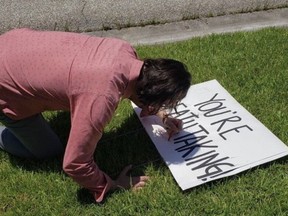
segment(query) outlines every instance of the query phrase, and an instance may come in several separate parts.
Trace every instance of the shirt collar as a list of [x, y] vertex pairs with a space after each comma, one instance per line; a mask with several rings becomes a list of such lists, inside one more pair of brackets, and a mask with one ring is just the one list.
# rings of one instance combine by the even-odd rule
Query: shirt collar
[[135, 60], [132, 64], [130, 72], [129, 77], [128, 83], [125, 90], [124, 89], [123, 99], [125, 98], [129, 98], [131, 96], [133, 89], [132, 81], [137, 80], [138, 76], [139, 78], [140, 72], [144, 62], [140, 60], [136, 59]]

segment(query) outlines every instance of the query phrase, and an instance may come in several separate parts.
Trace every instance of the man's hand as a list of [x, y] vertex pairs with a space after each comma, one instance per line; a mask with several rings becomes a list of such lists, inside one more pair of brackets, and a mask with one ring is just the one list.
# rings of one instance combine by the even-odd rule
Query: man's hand
[[177, 119], [172, 117], [169, 117], [169, 113], [168, 115], [165, 110], [159, 110], [157, 114], [156, 114], [161, 120], [162, 118], [162, 122], [168, 134], [168, 141], [169, 141], [171, 137], [179, 132], [183, 129], [183, 124], [182, 120]]
[[163, 119], [163, 123], [166, 130], [168, 134], [168, 139], [169, 141], [171, 137], [181, 131], [182, 129], [183, 124], [181, 120], [174, 118], [170, 118], [172, 117], [165, 116]]
[[141, 189], [146, 185], [149, 178], [148, 176], [136, 176], [138, 177], [127, 176], [127, 173], [131, 170], [132, 166], [133, 165], [130, 165], [125, 167], [117, 178], [114, 182], [114, 184], [113, 189], [120, 188], [124, 189], [128, 189], [132, 188], [133, 190], [137, 190]]

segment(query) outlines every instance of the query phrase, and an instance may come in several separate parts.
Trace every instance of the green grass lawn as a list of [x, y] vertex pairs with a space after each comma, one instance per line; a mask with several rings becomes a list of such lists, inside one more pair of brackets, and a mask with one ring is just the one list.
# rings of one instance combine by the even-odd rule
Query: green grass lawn
[[[161, 159], [153, 144], [142, 128], [128, 101], [123, 101], [118, 108], [114, 118], [110, 124], [106, 127], [104, 136], [98, 145], [95, 156], [98, 165], [111, 176], [115, 177], [122, 168], [129, 164], [134, 164], [133, 174], [145, 174], [151, 176], [151, 180], [146, 188], [139, 192], [125, 191], [119, 191], [109, 194], [103, 204], [95, 204], [91, 195], [71, 180], [61, 169], [62, 158], [42, 162], [22, 160], [0, 151], [0, 215], [121, 215], [157, 215], [161, 216], [212, 215], [288, 215], [288, 166], [286, 158], [249, 170], [238, 175], [205, 184], [184, 192], [178, 187], [166, 165]], [[172, 58], [185, 62], [192, 74], [194, 84], [213, 79], [216, 79], [247, 109], [285, 143], [288, 142], [288, 29], [277, 29], [273, 28], [254, 32], [248, 32], [220, 35], [213, 35], [202, 38], [196, 38], [184, 42], [153, 46], [139, 46], [137, 50], [141, 58], [152, 57]], [[62, 140], [66, 142], [69, 131], [69, 114], [60, 112], [44, 113]]]

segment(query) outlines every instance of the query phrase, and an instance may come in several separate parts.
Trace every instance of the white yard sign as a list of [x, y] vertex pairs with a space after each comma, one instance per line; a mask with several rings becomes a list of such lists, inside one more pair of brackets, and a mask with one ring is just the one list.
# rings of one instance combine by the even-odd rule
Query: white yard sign
[[[250, 168], [279, 158], [288, 154], [288, 147], [272, 133], [233, 98], [216, 80], [206, 82], [191, 86], [187, 95], [182, 101], [177, 108], [177, 113], [172, 113], [173, 116], [183, 121], [183, 131], [173, 137], [168, 142], [168, 136], [164, 129], [160, 120], [154, 116], [140, 118], [143, 125], [181, 188], [185, 190], [210, 181], [233, 175]], [[141, 110], [133, 104], [133, 106], [138, 116]]]

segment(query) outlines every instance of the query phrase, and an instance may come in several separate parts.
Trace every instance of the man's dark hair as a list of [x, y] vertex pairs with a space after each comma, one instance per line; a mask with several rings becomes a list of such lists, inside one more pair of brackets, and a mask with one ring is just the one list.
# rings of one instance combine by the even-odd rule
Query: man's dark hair
[[149, 105], [158, 108], [162, 107], [163, 105], [167, 108], [175, 108], [177, 102], [185, 97], [189, 88], [191, 84], [191, 76], [184, 64], [178, 61], [170, 59], [146, 59], [141, 70], [140, 75], [137, 81], [136, 93], [141, 103], [145, 105]]

